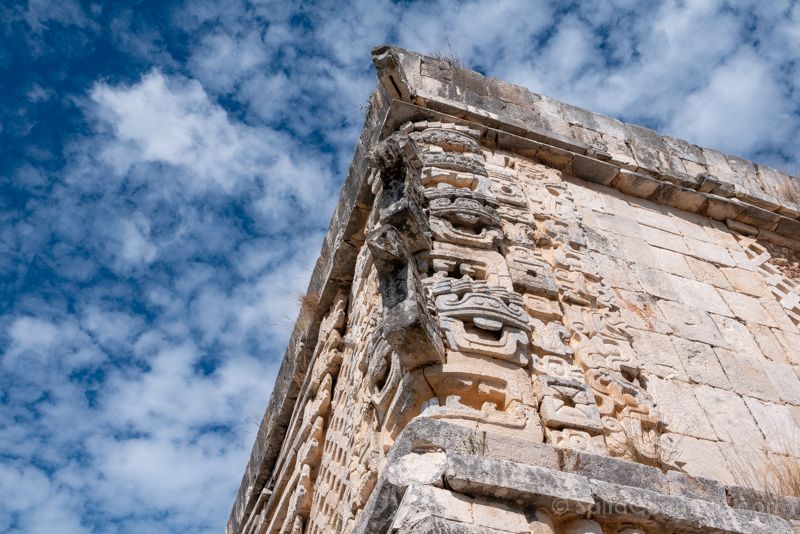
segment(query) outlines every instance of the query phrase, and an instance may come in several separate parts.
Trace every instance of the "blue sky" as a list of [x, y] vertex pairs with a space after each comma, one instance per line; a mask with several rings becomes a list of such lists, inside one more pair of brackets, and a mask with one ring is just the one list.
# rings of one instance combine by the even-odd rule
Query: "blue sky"
[[392, 2], [377, 0], [310, 4], [229, 1], [79, 2], [75, 0], [35, 0], [0, 4], [0, 438], [0, 532], [222, 532], [298, 307], [355, 144], [374, 79], [369, 52], [372, 46], [388, 42], [425, 52], [454, 50], [468, 66], [557, 98], [798, 173], [800, 118], [800, 7], [794, 2], [648, 1], [546, 2]]

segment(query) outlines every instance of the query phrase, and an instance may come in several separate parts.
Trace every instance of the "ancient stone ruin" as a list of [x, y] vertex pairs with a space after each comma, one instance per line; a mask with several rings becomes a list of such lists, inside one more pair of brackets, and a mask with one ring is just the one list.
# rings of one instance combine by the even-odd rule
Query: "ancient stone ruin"
[[580, 109], [439, 60], [396, 48], [382, 46], [372, 52], [379, 80], [356, 152], [309, 287], [306, 307], [296, 325], [227, 525], [227, 534], [412, 533], [789, 533], [800, 516], [800, 293], [798, 285], [800, 238], [800, 184], [797, 179], [749, 161]]

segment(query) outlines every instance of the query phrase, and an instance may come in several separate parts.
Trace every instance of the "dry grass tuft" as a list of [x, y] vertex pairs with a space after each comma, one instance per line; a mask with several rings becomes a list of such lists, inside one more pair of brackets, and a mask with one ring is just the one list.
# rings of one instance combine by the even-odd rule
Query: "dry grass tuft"
[[633, 462], [657, 468], [663, 472], [679, 469], [673, 462], [676, 452], [673, 448], [665, 446], [662, 441], [660, 432], [646, 433], [640, 432], [634, 428], [634, 422], [619, 422], [624, 438], [621, 444], [623, 452], [622, 457]]
[[729, 459], [728, 463], [736, 485], [755, 490], [754, 497], [760, 510], [779, 515], [784, 515], [788, 512], [785, 497], [793, 497], [800, 498], [800, 443], [795, 439], [784, 449], [790, 454], [746, 455], [740, 455], [733, 459]]
[[800, 178], [796, 177], [789, 177], [789, 181], [784, 181], [777, 185], [777, 194], [780, 199], [787, 200], [800, 205]]
[[306, 311], [309, 313], [316, 314], [320, 307], [320, 295], [313, 293], [305, 293], [298, 296], [298, 302], [300, 303], [301, 311]]
[[464, 63], [460, 54], [453, 49], [448, 41], [446, 51], [442, 49], [437, 49], [431, 53], [431, 57], [436, 60], [446, 63], [454, 67], [464, 67]]
[[733, 476], [737, 484], [746, 487], [772, 495], [783, 496], [800, 497], [800, 459], [791, 456], [777, 455], [768, 455], [766, 460], [759, 461], [750, 458], [746, 459], [740, 458], [736, 461], [729, 462]]
[[321, 298], [319, 294], [313, 293], [305, 293], [297, 296], [298, 303], [300, 304], [300, 309], [298, 317], [298, 322], [304, 327], [308, 326], [314, 319], [317, 315], [320, 309], [320, 302]]

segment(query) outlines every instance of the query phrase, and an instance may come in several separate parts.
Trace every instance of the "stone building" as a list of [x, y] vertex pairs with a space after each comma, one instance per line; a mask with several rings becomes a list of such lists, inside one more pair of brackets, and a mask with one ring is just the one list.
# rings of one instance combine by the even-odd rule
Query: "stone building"
[[798, 255], [800, 248], [800, 182], [774, 169], [572, 106], [443, 61], [396, 48], [381, 47], [372, 51], [378, 79], [362, 134], [308, 290], [308, 303], [295, 327], [227, 527], [227, 534], [412, 533], [790, 533], [800, 512], [800, 309]]

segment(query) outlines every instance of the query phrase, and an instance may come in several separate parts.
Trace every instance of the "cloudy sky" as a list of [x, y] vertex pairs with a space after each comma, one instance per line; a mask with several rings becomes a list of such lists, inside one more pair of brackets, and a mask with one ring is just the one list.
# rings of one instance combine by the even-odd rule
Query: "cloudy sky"
[[426, 52], [456, 52], [469, 67], [557, 98], [798, 173], [800, 130], [800, 5], [783, 0], [727, 2], [713, 0], [552, 2], [359, 1], [293, 5], [289, 2], [183, 1], [79, 2], [75, 0], [11, 1], [0, 4], [0, 427], [0, 531], [80, 533], [222, 532], [282, 353], [357, 138], [374, 79], [369, 48], [387, 42]]

